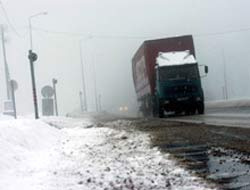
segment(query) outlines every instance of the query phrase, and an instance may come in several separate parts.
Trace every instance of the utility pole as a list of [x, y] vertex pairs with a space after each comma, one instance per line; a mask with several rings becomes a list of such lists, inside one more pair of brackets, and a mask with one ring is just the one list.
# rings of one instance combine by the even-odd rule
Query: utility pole
[[81, 111], [83, 112], [84, 111], [83, 104], [82, 96], [82, 92], [80, 90], [79, 94], [80, 102]]
[[5, 39], [4, 33], [4, 29], [3, 25], [0, 26], [1, 30], [1, 34], [3, 54], [4, 62], [5, 74], [6, 86], [7, 96], [7, 100], [10, 100], [10, 78], [8, 66], [7, 62], [6, 53], [5, 43], [4, 39], [5, 41], [4, 37]]
[[[80, 47], [80, 57], [81, 67], [82, 83], [84, 98], [84, 111], [87, 111], [88, 110], [87, 106], [87, 102], [86, 87], [85, 81], [84, 68], [83, 58], [82, 51], [82, 42], [80, 39], [80, 45], [79, 43]], [[82, 110], [83, 112], [83, 109]]]
[[95, 65], [95, 61], [94, 59], [93, 65], [93, 69], [94, 83], [94, 90], [95, 100], [96, 112], [100, 111], [98, 109], [98, 104], [97, 89], [96, 74]]
[[224, 50], [222, 50], [223, 64], [223, 69], [224, 83], [224, 93], [226, 101], [228, 98], [228, 89], [227, 82], [226, 67], [226, 61], [225, 57]]
[[101, 98], [101, 94], [99, 94], [99, 110], [101, 113], [102, 109]]

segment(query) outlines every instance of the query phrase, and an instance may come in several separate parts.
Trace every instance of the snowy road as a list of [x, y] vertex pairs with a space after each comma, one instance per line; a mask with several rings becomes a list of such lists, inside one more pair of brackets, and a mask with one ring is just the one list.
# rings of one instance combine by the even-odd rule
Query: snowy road
[[246, 106], [247, 107], [217, 108], [211, 108], [207, 109], [205, 114], [204, 115], [184, 116], [178, 117], [168, 118], [168, 120], [185, 122], [192, 123], [203, 123], [213, 125], [223, 126], [236, 127], [250, 128], [250, 107]]
[[132, 123], [129, 121], [116, 121], [104, 124], [103, 126], [95, 127], [90, 118], [82, 119], [58, 118], [43, 119], [55, 127], [48, 125], [42, 121], [38, 121], [27, 119], [0, 121], [0, 149], [1, 153], [0, 162], [0, 189], [9, 190], [57, 190], [110, 189], [182, 189], [210, 189], [206, 183], [201, 179], [194, 176], [180, 166], [166, 154], [161, 153], [157, 148], [150, 148], [150, 135], [137, 131], [124, 131], [113, 128], [122, 125], [126, 127], [131, 127]]

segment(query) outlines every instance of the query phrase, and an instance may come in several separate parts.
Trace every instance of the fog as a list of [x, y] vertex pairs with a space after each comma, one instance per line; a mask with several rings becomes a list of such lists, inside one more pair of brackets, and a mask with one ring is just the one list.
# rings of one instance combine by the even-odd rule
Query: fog
[[[249, 83], [250, 77], [250, 14], [249, 10], [250, 1], [246, 0], [177, 0], [173, 1], [165, 0], [128, 0], [124, 1], [110, 0], [99, 1], [95, 0], [21, 0], [1, 0], [3, 6], [0, 10], [0, 23], [5, 25], [7, 57], [11, 78], [17, 80], [19, 86], [16, 92], [17, 113], [33, 113], [33, 107], [29, 62], [27, 55], [30, 47], [29, 42], [28, 17], [46, 10], [48, 14], [32, 18], [34, 51], [38, 54], [38, 59], [35, 63], [36, 78], [39, 106], [41, 109], [41, 88], [45, 85], [51, 85], [52, 78], [57, 78], [58, 100], [59, 113], [63, 114], [80, 108], [79, 93], [82, 89], [80, 54], [79, 44], [81, 40], [85, 75], [88, 107], [90, 111], [95, 110], [94, 81], [96, 75], [97, 95], [101, 94], [102, 110], [116, 111], [120, 105], [127, 105], [130, 110], [134, 110], [137, 104], [132, 75], [131, 58], [144, 40], [190, 34], [193, 35], [198, 62], [209, 66], [209, 73], [207, 77], [202, 79], [206, 100], [220, 100], [226, 97], [225, 89], [227, 89], [227, 95], [229, 99], [250, 97], [250, 87]], [[2, 108], [2, 103], [6, 98], [6, 91], [3, 58], [1, 45], [0, 50], [0, 112]], [[8, 16], [4, 14], [4, 8]]]

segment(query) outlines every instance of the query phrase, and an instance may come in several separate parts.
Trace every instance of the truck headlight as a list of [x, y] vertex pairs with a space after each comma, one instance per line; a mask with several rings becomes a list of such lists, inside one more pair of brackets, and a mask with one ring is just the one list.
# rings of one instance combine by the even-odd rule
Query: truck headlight
[[196, 97], [196, 101], [201, 101], [201, 98], [200, 97]]

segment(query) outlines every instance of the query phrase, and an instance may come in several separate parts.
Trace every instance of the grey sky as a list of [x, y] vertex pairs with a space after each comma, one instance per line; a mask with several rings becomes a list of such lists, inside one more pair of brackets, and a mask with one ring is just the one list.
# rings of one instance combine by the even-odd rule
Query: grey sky
[[[32, 21], [34, 28], [34, 50], [38, 53], [39, 57], [35, 68], [36, 72], [39, 98], [40, 102], [40, 90], [42, 86], [50, 84], [53, 77], [58, 78], [58, 90], [59, 110], [64, 113], [71, 111], [79, 106], [79, 91], [81, 87], [81, 80], [79, 50], [79, 40], [83, 38], [83, 53], [85, 60], [85, 71], [87, 83], [87, 91], [89, 107], [94, 110], [93, 85], [93, 63], [96, 69], [98, 93], [102, 95], [104, 108], [115, 109], [120, 105], [134, 106], [136, 102], [131, 71], [131, 59], [136, 50], [145, 39], [166, 37], [175, 35], [194, 34], [197, 57], [200, 64], [207, 64], [210, 69], [209, 76], [203, 80], [207, 100], [223, 99], [222, 89], [224, 85], [223, 70], [223, 63], [225, 63], [229, 94], [230, 98], [246, 97], [250, 95], [250, 88], [248, 84], [250, 77], [250, 68], [249, 64], [250, 58], [250, 30], [243, 30], [250, 28], [250, 0], [177, 0], [173, 1], [167, 0], [128, 0], [124, 1], [110, 0], [22, 0], [1, 0], [15, 28], [22, 37], [17, 36], [9, 26], [6, 32], [8, 43], [6, 44], [11, 76], [19, 81], [19, 87], [17, 94], [18, 111], [27, 112], [33, 112], [29, 64], [27, 57], [27, 52], [29, 48], [28, 23], [28, 17], [42, 11], [47, 11], [49, 15], [36, 17]], [[2, 55], [2, 50], [0, 56], [0, 102], [5, 98], [5, 88]], [[0, 10], [0, 23], [7, 24], [2, 10]], [[209, 35], [207, 34], [226, 32], [220, 35]], [[50, 32], [37, 30], [39, 28]], [[87, 38], [90, 34], [93, 38]], [[240, 31], [233, 33], [229, 31]], [[116, 38], [109, 38], [111, 36]]]

